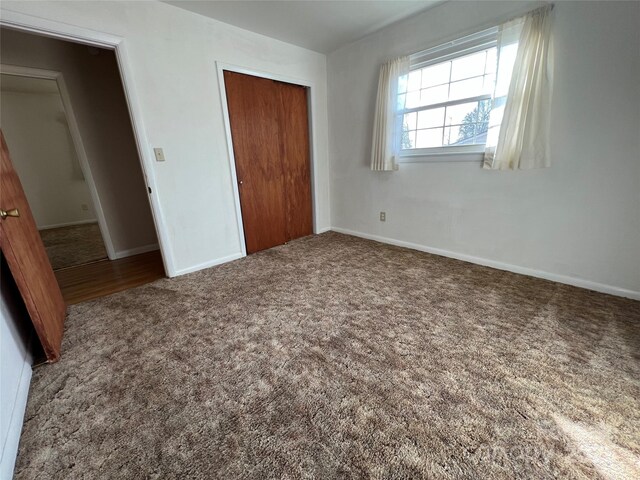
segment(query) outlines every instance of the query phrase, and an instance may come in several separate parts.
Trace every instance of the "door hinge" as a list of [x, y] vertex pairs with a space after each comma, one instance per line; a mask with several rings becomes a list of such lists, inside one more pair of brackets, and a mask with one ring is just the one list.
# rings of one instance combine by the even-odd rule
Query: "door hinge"
[[148, 193], [151, 194], [152, 192], [151, 187], [148, 187]]

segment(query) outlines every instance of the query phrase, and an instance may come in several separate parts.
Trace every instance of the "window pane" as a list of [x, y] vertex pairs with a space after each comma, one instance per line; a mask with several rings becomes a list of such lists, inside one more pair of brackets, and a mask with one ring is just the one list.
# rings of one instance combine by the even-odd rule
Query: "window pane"
[[494, 106], [494, 107], [491, 112], [490, 121], [491, 127], [497, 126], [498, 127], [500, 126], [503, 118], [505, 105], [503, 104], [498, 106]]
[[439, 64], [435, 65], [422, 69], [422, 88], [427, 88], [433, 86], [442, 84], [449, 83], [450, 79], [450, 74], [451, 62], [446, 62]]
[[514, 63], [517, 53], [517, 44], [511, 44], [502, 48], [500, 54], [500, 73], [499, 71], [496, 87], [496, 95], [498, 97], [507, 95]]
[[475, 78], [469, 79], [451, 83], [450, 86], [450, 91], [449, 100], [456, 100], [465, 98], [478, 96], [490, 92], [483, 87], [483, 77], [477, 77]]
[[443, 145], [451, 145], [456, 143], [458, 139], [458, 134], [459, 126], [448, 126], [444, 128], [444, 132]]
[[487, 54], [485, 72], [486, 74], [495, 73], [497, 65], [497, 48], [488, 49]]
[[398, 93], [406, 93], [407, 89], [408, 77], [408, 75], [403, 75], [399, 77], [398, 82]]
[[433, 87], [421, 90], [420, 106], [424, 106], [446, 102], [448, 99], [448, 85], [443, 85], [439, 86]]
[[488, 122], [484, 122], [476, 124], [476, 133], [475, 142], [473, 143], [480, 144], [486, 144], [488, 128]]
[[408, 109], [415, 108], [421, 105], [420, 96], [420, 92], [419, 90], [417, 91], [412, 91], [406, 94], [406, 108]]
[[405, 108], [406, 94], [402, 94], [397, 96], [397, 109], [400, 110], [404, 109]]
[[416, 112], [412, 112], [404, 115], [404, 126], [405, 124], [407, 130], [416, 130]]
[[421, 130], [417, 131], [416, 138], [416, 148], [426, 148], [441, 147], [442, 145], [443, 128], [433, 128], [435, 129]]
[[482, 51], [477, 53], [453, 60], [452, 62], [451, 81], [453, 81], [470, 78], [484, 74], [486, 59], [486, 51]]
[[475, 123], [468, 123], [470, 124], [458, 125], [454, 125], [445, 127], [445, 145], [464, 145], [473, 144], [475, 132]]
[[494, 145], [496, 144], [498, 139], [499, 133], [499, 125], [495, 126], [491, 126], [488, 131], [487, 134], [487, 142], [489, 142]]
[[491, 94], [494, 92], [495, 78], [495, 74], [489, 74], [484, 77], [484, 91]]
[[478, 102], [478, 115], [477, 122], [489, 122], [490, 115], [491, 111], [491, 104], [492, 104], [491, 100], [485, 100]]
[[[496, 114], [500, 113], [504, 108], [500, 103], [502, 99], [478, 101], [455, 105], [446, 105], [471, 97], [494, 94], [496, 79], [497, 47], [493, 47], [487, 50], [413, 71], [399, 78], [397, 99], [399, 108], [421, 110], [403, 114], [401, 143], [404, 150], [434, 148], [451, 145], [463, 145], [486, 144], [489, 124], [491, 107], [495, 102]], [[515, 57], [516, 44], [510, 52], [508, 46], [501, 51], [501, 77], [504, 65], [508, 71]], [[445, 104], [436, 108], [432, 108], [437, 104]], [[495, 115], [497, 122], [500, 115]]]
[[454, 125], [449, 127], [445, 127], [445, 145], [464, 145], [485, 144], [487, 139], [488, 123], [483, 122], [481, 123], [468, 123], [460, 125]]
[[419, 90], [421, 85], [421, 70], [415, 70], [411, 72], [410, 72], [408, 80], [408, 91], [410, 92]]
[[478, 106], [478, 102], [470, 102], [472, 103], [467, 103], [446, 107], [445, 125], [454, 125], [466, 123], [475, 123], [477, 120]]
[[416, 133], [415, 131], [403, 130], [401, 141], [401, 148], [404, 149], [410, 149], [415, 148], [415, 141]]
[[417, 129], [424, 129], [434, 127], [441, 127], [444, 123], [444, 118], [445, 108], [441, 106], [441, 108], [419, 111], [417, 117]]

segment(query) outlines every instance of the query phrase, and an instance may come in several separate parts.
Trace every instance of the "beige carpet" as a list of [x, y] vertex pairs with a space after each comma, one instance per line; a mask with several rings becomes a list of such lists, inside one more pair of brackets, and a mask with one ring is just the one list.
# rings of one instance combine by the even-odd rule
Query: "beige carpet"
[[633, 301], [333, 233], [307, 238], [221, 266], [174, 279], [168, 279], [70, 308], [61, 363], [35, 369], [17, 463], [17, 479], [133, 478], [192, 479], [335, 478], [640, 478], [640, 302]]
[[107, 258], [107, 254], [98, 224], [96, 223], [91, 223], [41, 230], [40, 233], [48, 256], [54, 270], [99, 261]]

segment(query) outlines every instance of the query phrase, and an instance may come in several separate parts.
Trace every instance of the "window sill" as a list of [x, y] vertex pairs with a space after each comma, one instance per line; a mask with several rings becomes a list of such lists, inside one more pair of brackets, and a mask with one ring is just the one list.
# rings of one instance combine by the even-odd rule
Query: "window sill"
[[399, 157], [397, 161], [398, 164], [412, 163], [447, 163], [456, 162], [479, 163], [483, 162], [484, 152], [469, 152], [465, 153], [457, 152], [443, 152], [437, 153], [433, 153], [423, 153], [411, 155], [404, 155]]

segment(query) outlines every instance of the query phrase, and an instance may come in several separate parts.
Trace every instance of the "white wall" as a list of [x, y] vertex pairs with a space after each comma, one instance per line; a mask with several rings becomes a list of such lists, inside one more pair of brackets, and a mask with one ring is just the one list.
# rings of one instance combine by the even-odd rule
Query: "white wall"
[[148, 140], [147, 153], [155, 146], [163, 147], [167, 161], [151, 166], [158, 199], [168, 230], [168, 248], [174, 260], [174, 273], [181, 273], [240, 255], [240, 237], [238, 232], [216, 66], [217, 61], [313, 83], [314, 99], [312, 106], [315, 117], [313, 137], [316, 144], [317, 229], [329, 228], [329, 203], [326, 92], [326, 59], [323, 55], [235, 27], [159, 2], [17, 2], [5, 1], [0, 8], [124, 37], [132, 75], [131, 85], [136, 94]]
[[[240, 255], [240, 239], [238, 231], [216, 67], [216, 61], [283, 76], [313, 84], [313, 138], [316, 143], [315, 169], [317, 230], [329, 228], [328, 147], [326, 93], [326, 56], [205, 18], [166, 4], [154, 2], [19, 2], [3, 1], [0, 6], [2, 16], [11, 11], [123, 37], [130, 62], [128, 66], [132, 76], [131, 88], [136, 95], [146, 136], [151, 143], [145, 146], [148, 155], [154, 145], [164, 147], [166, 162], [153, 164], [149, 173], [153, 178], [157, 196], [168, 230], [168, 245], [164, 245], [173, 258], [172, 274], [178, 274]], [[20, 376], [26, 362], [20, 363], [18, 354], [13, 361], [1, 362], [0, 371], [4, 378]], [[80, 125], [84, 123], [75, 93], [84, 91], [74, 88], [74, 81], [63, 69]], [[39, 51], [42, 61], [51, 61], [59, 57], [49, 47]], [[113, 142], [101, 145], [107, 153], [114, 147]], [[94, 109], [86, 115], [102, 115], [105, 111]], [[53, 65], [40, 65], [42, 69], [61, 70]], [[117, 196], [122, 192], [117, 184], [112, 192]], [[82, 131], [85, 143], [93, 140]], [[10, 63], [3, 50], [2, 61]], [[7, 35], [3, 35], [2, 47], [5, 48]], [[21, 422], [14, 437], [17, 441]], [[4, 458], [13, 460], [7, 451]]]
[[[59, 93], [14, 92], [3, 89], [0, 95], [0, 120], [2, 129], [10, 149], [13, 164], [19, 176], [37, 225], [39, 229], [96, 221], [89, 190], [81, 170], [70, 134], [61, 98]], [[41, 82], [51, 82], [55, 85], [55, 80], [40, 79]]]
[[31, 367], [32, 357], [28, 347], [30, 332], [24, 328], [29, 322], [24, 306], [21, 302], [15, 285], [3, 265], [0, 286], [0, 479], [11, 479], [13, 472], [26, 405], [31, 375]]
[[[556, 60], [554, 96], [552, 114], [552, 168], [532, 171], [498, 172], [481, 170], [479, 163], [402, 164], [398, 172], [375, 173], [368, 170], [373, 112], [379, 65], [390, 58], [430, 47], [526, 10], [527, 4], [515, 2], [448, 2], [331, 53], [328, 58], [331, 164], [332, 226], [459, 257], [622, 294], [640, 296], [640, 48], [640, 2], [563, 2], [555, 2], [554, 40]], [[379, 211], [386, 211], [386, 223], [379, 222]]]
[[0, 47], [3, 64], [17, 65], [59, 72], [63, 74], [82, 139], [91, 171], [102, 206], [112, 243], [117, 254], [157, 243], [157, 239], [124, 95], [114, 54], [110, 51], [101, 51], [99, 55], [93, 55], [85, 46], [3, 29]]

